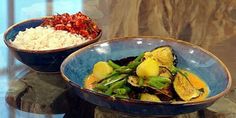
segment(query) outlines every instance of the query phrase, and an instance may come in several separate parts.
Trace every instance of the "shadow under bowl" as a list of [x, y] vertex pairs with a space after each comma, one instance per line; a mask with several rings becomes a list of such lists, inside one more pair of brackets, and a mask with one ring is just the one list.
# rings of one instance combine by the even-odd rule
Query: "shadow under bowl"
[[[124, 38], [119, 38], [107, 41], [103, 41], [89, 46], [75, 52], [69, 56], [65, 59], [61, 66], [61, 71], [62, 75], [67, 82], [72, 86], [73, 86], [76, 94], [85, 100], [99, 106], [104, 107], [111, 109], [136, 115], [153, 116], [169, 116], [192, 112], [203, 109], [211, 105], [218, 99], [224, 95], [229, 91], [232, 81], [230, 74], [228, 70], [224, 64], [214, 55], [198, 46], [182, 41], [169, 38], [157, 37], [126, 37]], [[208, 96], [205, 100], [199, 101], [190, 101], [188, 102], [180, 101], [169, 103], [171, 102], [148, 102], [136, 100], [120, 99], [115, 99], [109, 96], [89, 90], [84, 88], [84, 79], [92, 72], [93, 66], [96, 62], [101, 61], [106, 61], [110, 59], [115, 60], [119, 60], [127, 57], [136, 56], [143, 52], [152, 50], [157, 47], [164, 45], [170, 45], [173, 49], [178, 58], [178, 62], [177, 67], [189, 70], [198, 75], [209, 86], [210, 92]]]
[[38, 26], [40, 26], [43, 21], [42, 19], [31, 19], [19, 23], [12, 26], [4, 33], [4, 41], [5, 43], [16, 58], [21, 62], [30, 67], [34, 70], [41, 72], [60, 72], [60, 66], [64, 59], [73, 52], [88, 45], [98, 41], [102, 34], [102, 32], [101, 31], [97, 37], [86, 42], [81, 44], [63, 48], [48, 50], [31, 50], [19, 49], [11, 43], [15, 38], [17, 34], [21, 31], [27, 30], [25, 29], [28, 28], [34, 28]]

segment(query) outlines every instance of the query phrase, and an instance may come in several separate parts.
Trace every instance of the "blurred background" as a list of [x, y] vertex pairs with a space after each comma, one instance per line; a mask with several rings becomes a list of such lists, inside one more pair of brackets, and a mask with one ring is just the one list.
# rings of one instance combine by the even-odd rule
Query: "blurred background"
[[60, 13], [64, 13], [66, 12], [71, 13], [75, 13], [82, 10], [82, 0], [66, 0], [68, 1], [62, 0], [52, 0], [23, 0], [25, 1], [19, 0], [1, 0], [0, 3], [1, 6], [0, 9], [1, 14], [0, 19], [0, 32], [4, 32], [7, 27], [13, 23], [22, 21], [23, 20], [31, 18], [41, 17], [52, 14]]

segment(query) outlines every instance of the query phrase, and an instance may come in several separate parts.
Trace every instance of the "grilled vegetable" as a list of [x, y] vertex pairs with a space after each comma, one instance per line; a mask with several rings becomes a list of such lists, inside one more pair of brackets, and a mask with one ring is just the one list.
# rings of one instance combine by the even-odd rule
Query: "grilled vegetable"
[[119, 60], [110, 60], [106, 62], [101, 61], [94, 65], [93, 73], [88, 77], [89, 81], [85, 81], [85, 84], [90, 84], [85, 86], [87, 88], [113, 97], [114, 98], [127, 99], [125, 98], [134, 99], [138, 99], [144, 101], [158, 102], [159, 101], [167, 101], [171, 102], [181, 100], [185, 101], [196, 100], [201, 100], [207, 97], [209, 91], [207, 85], [197, 76], [192, 73], [176, 67], [177, 59], [174, 52], [170, 46], [161, 46], [149, 52], [145, 52], [136, 57], [129, 57]]
[[175, 77], [173, 84], [175, 90], [178, 95], [182, 100], [187, 101], [188, 101], [199, 96], [200, 96], [201, 92], [193, 86], [186, 76], [185, 75], [180, 73], [181, 72], [178, 72]]
[[[159, 66], [160, 67], [159, 75], [160, 77], [166, 77], [166, 78], [169, 78], [171, 80], [173, 79], [173, 76], [174, 74], [171, 72], [171, 70], [166, 67], [163, 67], [163, 66]], [[173, 74], [173, 75], [172, 74]]]
[[128, 83], [132, 86], [136, 87], [140, 87], [139, 82], [139, 78], [136, 76], [129, 76], [128, 79]]
[[176, 57], [173, 52], [172, 48], [169, 46], [162, 46], [160, 47], [159, 47], [150, 52], [146, 52], [144, 58], [145, 56], [145, 59], [151, 58], [159, 62], [160, 64], [169, 68], [175, 65], [176, 65]]

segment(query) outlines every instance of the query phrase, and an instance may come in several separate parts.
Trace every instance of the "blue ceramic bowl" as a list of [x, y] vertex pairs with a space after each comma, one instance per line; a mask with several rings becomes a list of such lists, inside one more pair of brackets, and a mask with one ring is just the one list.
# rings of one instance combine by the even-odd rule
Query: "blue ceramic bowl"
[[23, 31], [27, 28], [36, 27], [40, 25], [43, 21], [42, 19], [31, 19], [19, 23], [12, 26], [4, 33], [4, 41], [5, 43], [9, 48], [17, 59], [26, 65], [37, 71], [44, 72], [60, 72], [60, 66], [64, 59], [73, 52], [83, 47], [98, 41], [101, 36], [102, 33], [99, 34], [96, 38], [79, 45], [72, 46], [64, 48], [60, 48], [58, 49], [38, 51], [30, 50], [19, 49], [13, 45], [12, 44], [10, 41], [13, 41], [18, 33], [19, 31]]
[[[167, 38], [155, 37], [131, 37], [127, 38], [123, 38], [115, 39], [107, 41], [100, 42], [82, 49], [75, 52], [65, 59], [61, 66], [61, 72], [65, 80], [71, 85], [72, 85], [77, 95], [86, 100], [96, 105], [119, 111], [128, 113], [136, 115], [150, 115], [167, 116], [180, 114], [192, 112], [205, 108], [211, 105], [218, 99], [224, 95], [229, 91], [232, 82], [230, 74], [228, 70], [224, 64], [215, 56], [209, 52], [195, 45], [183, 41]], [[152, 102], [147, 102], [136, 100], [129, 100], [115, 99], [109, 96], [88, 90], [88, 89], [83, 88], [83, 84], [85, 77], [91, 73], [94, 64], [99, 61], [112, 59], [113, 60], [118, 60], [123, 58], [132, 56], [136, 56], [145, 51], [149, 51], [161, 45], [170, 45], [174, 49], [176, 54], [178, 58], [178, 62], [177, 66], [183, 68], [187, 69], [195, 73], [201, 77], [205, 81], [209, 87], [210, 91], [208, 98], [202, 101], [192, 102], [175, 102], [171, 103], [165, 102], [160, 102], [156, 103]]]

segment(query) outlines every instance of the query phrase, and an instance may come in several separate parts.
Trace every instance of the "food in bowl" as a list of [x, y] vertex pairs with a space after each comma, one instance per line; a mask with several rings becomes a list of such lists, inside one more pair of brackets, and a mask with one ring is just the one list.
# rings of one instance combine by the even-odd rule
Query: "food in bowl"
[[[68, 84], [73, 87], [73, 92], [81, 98], [89, 102], [98, 106], [118, 111], [127, 113], [138, 116], [159, 116], [164, 117], [193, 112], [203, 109], [210, 106], [216, 101], [227, 93], [230, 89], [232, 83], [232, 79], [228, 70], [221, 60], [209, 52], [196, 45], [191, 44], [183, 41], [165, 37], [150, 37], [147, 36], [143, 37], [126, 37], [116, 38], [112, 40], [102, 41], [79, 50], [75, 52], [69, 56], [65, 59], [61, 66], [61, 72], [63, 77]], [[157, 102], [143, 101], [135, 99], [124, 99], [116, 98], [94, 90], [88, 89], [85, 88], [85, 82], [88, 76], [92, 74], [95, 64], [100, 61], [105, 61], [114, 60], [113, 62], [121, 66], [123, 65], [127, 65], [124, 61], [120, 64], [119, 61], [128, 57], [132, 57], [129, 62], [134, 60], [136, 56], [138, 56], [144, 52], [153, 50], [157, 47], [166, 45], [171, 46], [178, 61], [177, 62], [176, 68], [187, 70], [193, 73], [199, 77], [209, 88], [209, 92], [206, 99], [205, 97], [203, 100], [177, 101], [165, 101]]]
[[86, 38], [91, 39], [96, 38], [99, 33], [100, 33], [101, 29], [99, 29], [97, 25], [96, 25], [94, 21], [92, 21], [89, 17], [85, 15], [80, 12], [77, 13], [72, 15], [70, 15], [67, 13], [60, 15], [60, 14], [52, 16], [53, 17], [45, 18], [43, 23], [40, 25], [45, 26], [49, 26], [53, 27], [57, 30], [64, 30], [69, 32], [73, 34], [79, 34]]
[[66, 31], [60, 30], [55, 30], [54, 28], [50, 27], [45, 27], [39, 26], [35, 28], [31, 28], [24, 30], [26, 31], [20, 31], [16, 37], [14, 41], [12, 41], [12, 44], [16, 46], [16, 47], [20, 49], [35, 50], [50, 50], [59, 48], [63, 48], [75, 45], [78, 45], [87, 41], [86, 38], [76, 34], [72, 34]]
[[202, 79], [192, 72], [177, 67], [177, 63], [178, 57], [174, 54], [174, 50], [169, 46], [161, 46], [149, 51], [145, 52], [136, 57], [130, 57], [119, 60], [100, 61], [94, 64], [93, 70], [89, 76], [85, 79], [84, 83], [84, 87], [91, 90], [111, 96], [118, 98], [125, 99], [137, 99], [143, 101], [157, 102], [162, 101], [172, 101], [170, 102], [179, 101], [195, 101], [204, 100], [208, 95], [210, 91], [208, 86]]
[[28, 28], [27, 27], [25, 31], [20, 31], [16, 36], [14, 40], [11, 40], [11, 43], [20, 49], [31, 50], [51, 50], [55, 49], [68, 47], [78, 45], [86, 42], [89, 40], [96, 38], [100, 32], [101, 31], [93, 21], [87, 16], [80, 12], [72, 15], [66, 14], [68, 13], [62, 14], [60, 16], [60, 14], [49, 17], [43, 19], [43, 21], [41, 25], [36, 27]]
[[[57, 15], [44, 18], [29, 19], [25, 21], [16, 24], [8, 28], [4, 35], [4, 41], [5, 43], [16, 58], [20, 61], [34, 70], [42, 72], [59, 72], [62, 61], [69, 55], [75, 51], [96, 42], [101, 38], [102, 32], [92, 20], [86, 16], [81, 13], [78, 13], [73, 15], [65, 14]], [[29, 29], [33, 36], [28, 35], [20, 36], [22, 37], [19, 42], [15, 45], [17, 41], [16, 37], [18, 37], [22, 32], [26, 33]], [[39, 27], [40, 31], [36, 29]], [[50, 34], [51, 31], [55, 33]], [[62, 32], [60, 34], [57, 32]], [[50, 22], [48, 21], [50, 18]], [[42, 34], [40, 37], [40, 33]]]

